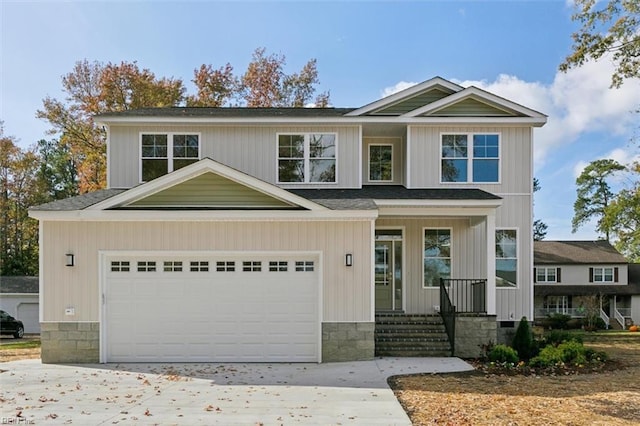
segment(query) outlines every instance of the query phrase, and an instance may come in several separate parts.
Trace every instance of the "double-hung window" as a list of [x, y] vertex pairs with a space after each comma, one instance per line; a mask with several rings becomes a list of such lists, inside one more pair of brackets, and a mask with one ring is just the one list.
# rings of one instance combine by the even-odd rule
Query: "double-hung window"
[[393, 180], [393, 169], [392, 164], [393, 158], [393, 145], [373, 145], [369, 145], [369, 181], [376, 182], [389, 182]]
[[336, 183], [336, 134], [324, 133], [301, 133], [299, 134], [278, 134], [278, 183]]
[[504, 229], [500, 230], [496, 230], [495, 238], [496, 260], [496, 287], [513, 288], [517, 287], [518, 264], [517, 252], [517, 231], [514, 229]]
[[450, 278], [451, 274], [451, 229], [424, 229], [424, 235], [423, 258], [423, 287], [435, 287], [439, 286], [439, 278]]
[[616, 278], [617, 273], [616, 268], [610, 267], [596, 267], [591, 269], [591, 277], [590, 282], [613, 282], [617, 281], [617, 276]]
[[158, 133], [143, 133], [141, 136], [141, 181], [145, 182], [179, 169], [187, 165], [198, 161], [200, 157], [200, 146], [198, 134]]
[[498, 183], [500, 178], [500, 139], [499, 134], [480, 134], [471, 133], [467, 134], [443, 134], [441, 141], [441, 182], [471, 183]]
[[542, 283], [553, 283], [560, 282], [560, 268], [550, 267], [535, 267], [535, 282]]

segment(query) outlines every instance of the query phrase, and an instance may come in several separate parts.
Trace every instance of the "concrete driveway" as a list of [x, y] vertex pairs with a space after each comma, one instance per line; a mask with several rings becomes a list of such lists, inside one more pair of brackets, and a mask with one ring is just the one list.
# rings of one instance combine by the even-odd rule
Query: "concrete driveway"
[[77, 424], [87, 425], [139, 423], [165, 425], [266, 425], [299, 424], [344, 425], [411, 425], [409, 419], [387, 384], [387, 378], [394, 375], [472, 370], [472, 366], [456, 358], [382, 358], [371, 361], [315, 364], [109, 364], [59, 365], [42, 364], [38, 359], [0, 363], [0, 417], [3, 424]]

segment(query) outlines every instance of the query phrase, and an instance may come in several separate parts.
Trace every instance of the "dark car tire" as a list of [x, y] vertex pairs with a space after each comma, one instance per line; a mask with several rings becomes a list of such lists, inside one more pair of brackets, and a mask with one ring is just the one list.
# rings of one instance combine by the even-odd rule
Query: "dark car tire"
[[24, 335], [24, 329], [21, 325], [13, 335], [13, 337], [17, 339], [22, 338]]

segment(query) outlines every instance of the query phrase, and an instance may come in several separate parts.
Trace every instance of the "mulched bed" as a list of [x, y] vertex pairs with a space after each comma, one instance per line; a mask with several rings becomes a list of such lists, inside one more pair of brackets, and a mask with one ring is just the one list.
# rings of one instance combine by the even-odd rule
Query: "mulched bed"
[[598, 350], [604, 350], [615, 356], [607, 362], [589, 366], [542, 369], [530, 369], [526, 367], [504, 368], [473, 361], [476, 370], [462, 373], [401, 376], [390, 378], [389, 383], [414, 425], [503, 425], [507, 426], [568, 425], [640, 425], [640, 340], [632, 344], [625, 342], [610, 352], [611, 346], [594, 344]]

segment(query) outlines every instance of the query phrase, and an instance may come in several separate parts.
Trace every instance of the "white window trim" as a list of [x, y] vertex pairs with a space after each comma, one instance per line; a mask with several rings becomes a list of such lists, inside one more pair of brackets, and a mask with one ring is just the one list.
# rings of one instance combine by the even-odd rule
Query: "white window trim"
[[[557, 283], [557, 267], [536, 267], [536, 279], [537, 283]], [[551, 281], [552, 280], [548, 280], [548, 271], [553, 269], [554, 273], [555, 279]], [[540, 280], [538, 276], [538, 273], [542, 270], [544, 270], [544, 280]]]
[[421, 284], [422, 289], [431, 290], [439, 290], [439, 286], [426, 286], [425, 283], [424, 260], [425, 260], [424, 247], [425, 230], [449, 230], [450, 234], [450, 262], [451, 272], [453, 275], [454, 255], [454, 238], [453, 227], [423, 227], [421, 233], [421, 248], [422, 254], [421, 259], [421, 275], [422, 279]]
[[[487, 131], [485, 132], [479, 131], [481, 132], [441, 132], [439, 138], [439, 174], [440, 184], [467, 185], [465, 184], [484, 185], [494, 185], [501, 184], [502, 168], [502, 132]], [[498, 180], [494, 182], [477, 182], [473, 181], [473, 135], [498, 135]], [[466, 135], [468, 143], [467, 148], [467, 181], [463, 182], [458, 182], [442, 181], [442, 160], [444, 159], [442, 155], [442, 139], [444, 135]]]
[[[520, 235], [519, 228], [515, 227], [496, 227], [495, 232], [499, 231], [508, 230], [516, 230], [516, 277], [517, 281], [515, 287], [498, 286], [496, 282], [496, 289], [499, 290], [511, 290], [511, 291], [520, 289], [521, 286], [520, 281], [521, 283], [520, 268], [521, 268]], [[496, 254], [495, 258], [496, 260], [496, 280], [497, 282], [497, 260], [503, 258], [498, 258]], [[505, 259], [511, 259], [510, 257]]]
[[[615, 281], [615, 268], [613, 267], [593, 267], [593, 282], [596, 283], [614, 283]], [[605, 272], [606, 268], [611, 270], [611, 275], [612, 279], [610, 280], [606, 280], [605, 277], [606, 276]], [[601, 270], [602, 272], [602, 280], [596, 280], [596, 270]]]
[[[368, 154], [367, 159], [368, 159], [367, 168], [367, 182], [374, 183], [389, 183], [394, 181], [394, 145], [389, 143], [371, 143], [367, 145]], [[387, 180], [371, 180], [371, 146], [386, 146], [391, 147], [391, 179]]]
[[[168, 161], [167, 174], [168, 174], [174, 171], [173, 164], [174, 157], [173, 156], [173, 135], [196, 135], [198, 138], [198, 158], [196, 161], [202, 159], [202, 138], [200, 132], [191, 132], [187, 131], [183, 132], [170, 132], [148, 131], [141, 131], [139, 134], [138, 144], [139, 152], [139, 182], [144, 184], [143, 175], [143, 170], [142, 163], [143, 159], [142, 150], [142, 139], [143, 135], [167, 135], [167, 163]], [[145, 157], [145, 159], [150, 159], [153, 157]]]
[[[338, 132], [316, 131], [306, 131], [304, 132], [280, 132], [276, 133], [276, 157], [275, 161], [276, 181], [277, 184], [288, 185], [336, 185], [339, 181], [338, 171], [339, 169], [339, 155], [338, 151], [339, 143]], [[332, 135], [334, 136], [335, 164], [335, 180], [332, 182], [313, 182], [309, 181], [310, 175], [308, 172], [310, 168], [310, 141], [309, 136], [313, 134], [321, 134]], [[305, 181], [301, 182], [294, 182], [280, 181], [279, 176], [279, 160], [281, 159], [279, 155], [279, 138], [282, 134], [283, 136], [292, 135], [300, 135], [304, 136], [304, 159]], [[319, 159], [330, 159], [330, 157], [319, 157]]]

